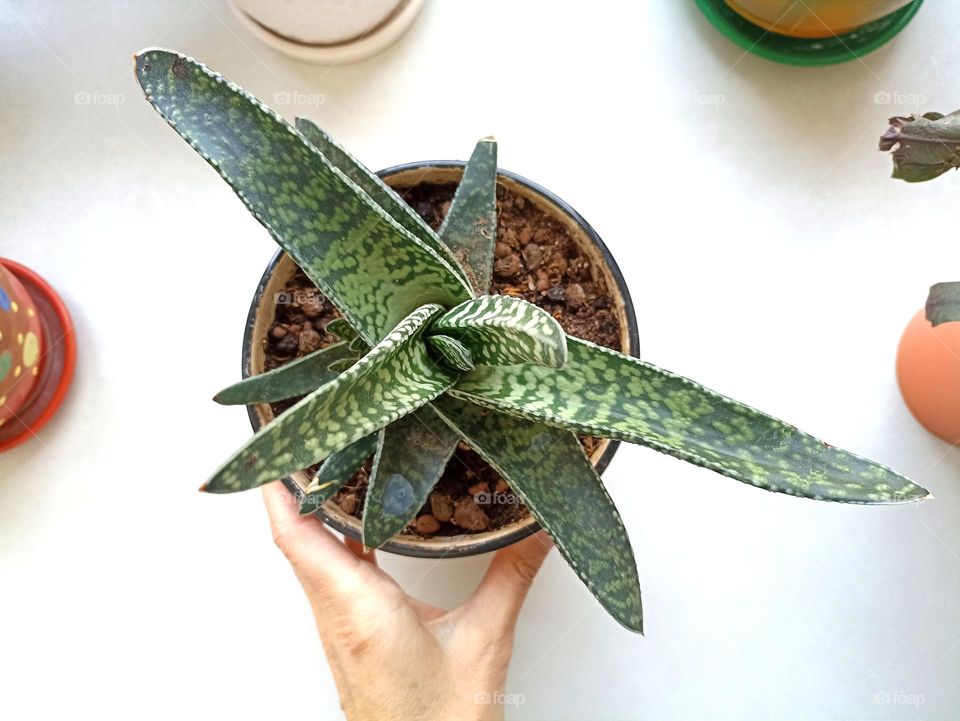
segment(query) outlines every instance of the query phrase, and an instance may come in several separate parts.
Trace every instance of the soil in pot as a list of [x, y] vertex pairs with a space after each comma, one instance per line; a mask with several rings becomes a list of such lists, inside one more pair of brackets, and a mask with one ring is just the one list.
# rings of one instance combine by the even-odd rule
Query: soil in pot
[[[551, 313], [567, 333], [621, 351], [620, 323], [605, 278], [596, 270], [565, 227], [523, 197], [498, 184], [497, 191], [498, 221], [494, 268], [491, 292], [523, 298]], [[504, 480], [474, 451], [462, 442], [424, 507], [403, 533], [424, 538], [488, 532], [528, 518], [530, 512], [512, 493]], [[301, 271], [286, 284], [287, 297], [294, 302], [278, 303], [267, 337], [263, 339], [267, 371], [339, 340], [323, 328], [340, 314]], [[450, 206], [456, 184], [425, 184], [396, 189], [430, 226], [437, 230]], [[346, 512], [361, 519], [372, 463], [370, 459], [332, 499]], [[579, 437], [589, 456], [600, 441], [588, 436]], [[280, 414], [299, 399], [271, 405], [275, 414]]]

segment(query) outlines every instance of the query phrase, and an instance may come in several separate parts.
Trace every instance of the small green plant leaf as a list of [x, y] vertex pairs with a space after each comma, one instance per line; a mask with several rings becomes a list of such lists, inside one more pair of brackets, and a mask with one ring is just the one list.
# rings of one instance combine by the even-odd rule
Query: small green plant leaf
[[943, 323], [960, 321], [960, 282], [943, 282], [933, 285], [930, 289], [925, 310], [927, 319], [934, 327]]
[[657, 367], [575, 338], [568, 337], [569, 360], [565, 368], [555, 371], [532, 365], [478, 369], [462, 376], [450, 394], [483, 405], [580, 432], [641, 444], [761, 488], [808, 498], [854, 503], [893, 503], [920, 500], [929, 493], [895, 471], [825, 443], [781, 421]]
[[485, 138], [477, 143], [458, 186], [450, 208], [439, 231], [440, 236], [466, 271], [476, 294], [488, 294], [490, 289], [497, 223], [496, 200], [497, 144], [493, 138]]
[[332, 374], [336, 376], [350, 368], [356, 361], [356, 356], [342, 358], [331, 362], [328, 367], [328, 371]]
[[460, 271], [394, 220], [285, 121], [252, 96], [192, 59], [167, 50], [149, 49], [136, 55], [136, 76], [150, 104], [228, 182], [255, 217], [367, 341], [375, 344], [411, 312], [431, 302], [450, 307], [473, 296]]
[[338, 373], [329, 370], [330, 364], [340, 361], [347, 361], [347, 368], [356, 361], [357, 353], [350, 348], [347, 343], [340, 342], [317, 351], [284, 365], [258, 375], [247, 378], [220, 391], [213, 399], [218, 403], [228, 405], [237, 405], [274, 402], [284, 400], [309, 393], [334, 379]]
[[395, 191], [314, 123], [305, 118], [296, 118], [296, 127], [306, 139], [336, 167], [361, 188], [367, 195], [396, 221], [424, 243], [432, 248], [442, 257], [466, 280], [465, 274], [450, 250], [423, 220]]
[[348, 344], [360, 336], [344, 318], [335, 318], [324, 327], [325, 332], [332, 334], [338, 337]]
[[365, 353], [369, 348], [369, 346], [364, 339], [359, 336], [350, 341], [349, 346], [350, 350], [356, 353]]
[[895, 117], [890, 119], [891, 126], [881, 138], [879, 146], [881, 151], [891, 151], [894, 165], [893, 178], [911, 182], [921, 182], [930, 180], [950, 170], [960, 167], [960, 111], [948, 115], [932, 112], [921, 116]]
[[323, 463], [300, 500], [300, 514], [313, 513], [336, 493], [376, 451], [380, 432], [378, 431], [364, 437], [329, 456]]
[[430, 334], [448, 335], [460, 341], [470, 350], [473, 362], [476, 366], [492, 366], [528, 363], [560, 369], [565, 363], [567, 356], [567, 341], [561, 326], [549, 313], [526, 301], [515, 297], [496, 295], [485, 295], [460, 304], [439, 317], [432, 326]]
[[443, 311], [439, 305], [426, 305], [410, 314], [364, 357], [334, 380], [316, 390], [259, 431], [232, 456], [208, 481], [203, 489], [209, 492], [226, 493], [249, 489], [307, 467], [413, 411], [451, 387], [457, 375], [437, 365], [429, 355], [421, 337], [430, 320]]
[[432, 335], [425, 338], [428, 347], [432, 350], [451, 368], [464, 372], [474, 370], [476, 366], [473, 362], [470, 350], [459, 341], [448, 336], [442, 335]]
[[377, 451], [364, 505], [363, 526], [363, 541], [365, 546], [376, 549], [398, 533], [415, 517], [443, 472], [459, 441], [459, 436], [428, 405], [382, 429], [382, 439]]
[[568, 431], [485, 410], [473, 404], [457, 400], [447, 395], [433, 402], [434, 407], [490, 465], [500, 473], [555, 542], [559, 551], [593, 594], [615, 619], [630, 630], [642, 632], [642, 612], [640, 588], [633, 551], [619, 514], [577, 438]]

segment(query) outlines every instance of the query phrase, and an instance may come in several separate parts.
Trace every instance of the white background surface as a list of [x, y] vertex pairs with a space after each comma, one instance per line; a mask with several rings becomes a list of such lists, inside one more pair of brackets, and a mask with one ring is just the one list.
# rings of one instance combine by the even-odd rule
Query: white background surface
[[[87, 710], [99, 718], [340, 718], [336, 695], [300, 589], [270, 539], [258, 493], [208, 498], [196, 487], [250, 432], [243, 410], [215, 406], [209, 396], [238, 375], [241, 332], [249, 300], [274, 245], [226, 186], [142, 99], [133, 79], [131, 53], [147, 45], [171, 46], [203, 60], [284, 113], [312, 117], [374, 168], [426, 158], [466, 158], [476, 138], [496, 132], [502, 165], [550, 187], [591, 221], [619, 260], [637, 305], [643, 356], [892, 466], [929, 487], [938, 498], [921, 506], [867, 508], [820, 504], [765, 493], [638, 447], [623, 446], [605, 477], [634, 541], [643, 586], [647, 636], [633, 636], [609, 619], [558, 557], [549, 558], [523, 613], [507, 691], [525, 697], [512, 719], [954, 719], [960, 711], [960, 453], [923, 432], [904, 408], [894, 383], [893, 362], [899, 334], [933, 282], [960, 277], [960, 178], [913, 186], [889, 180], [890, 160], [875, 150], [888, 115], [960, 107], [960, 16], [949, 2], [929, 2], [897, 41], [861, 61], [824, 69], [794, 69], [744, 55], [710, 28], [690, 0], [635, 3], [430, 2], [408, 36], [377, 59], [349, 67], [319, 68], [284, 58], [255, 43], [219, 0], [0, 2], [0, 252], [36, 268], [60, 290], [76, 316], [80, 355], [76, 383], [63, 410], [38, 439], [0, 457], [0, 718], [71, 718]], [[486, 567], [485, 557], [437, 563], [384, 556], [382, 563], [415, 593], [447, 605], [465, 597]], [[877, 92], [899, 94], [900, 103], [875, 104]]]

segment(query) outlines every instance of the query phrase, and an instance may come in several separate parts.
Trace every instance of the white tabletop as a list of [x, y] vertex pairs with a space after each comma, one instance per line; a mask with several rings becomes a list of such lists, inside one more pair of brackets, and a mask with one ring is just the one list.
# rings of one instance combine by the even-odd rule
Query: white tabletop
[[[822, 504], [765, 493], [642, 448], [624, 445], [604, 477], [634, 540], [644, 594], [647, 636], [634, 636], [609, 619], [558, 556], [550, 557], [523, 612], [507, 691], [523, 698], [508, 719], [948, 719], [960, 709], [960, 453], [924, 432], [906, 411], [895, 385], [893, 362], [898, 336], [934, 281], [960, 278], [960, 247], [952, 230], [960, 195], [957, 175], [916, 187], [889, 180], [890, 160], [875, 149], [888, 115], [960, 108], [960, 17], [948, 2], [928, 2], [902, 36], [862, 61], [823, 69], [790, 68], [745, 55], [711, 28], [690, 0], [636, 3], [430, 2], [409, 34], [389, 51], [363, 64], [325, 69], [284, 58], [251, 39], [219, 0], [0, 1], [0, 253], [34, 267], [60, 290], [76, 317], [80, 356], [75, 386], [59, 416], [34, 440], [0, 457], [0, 718], [71, 718], [88, 709], [99, 718], [340, 718], [337, 698], [301, 591], [270, 539], [258, 493], [205, 497], [196, 487], [250, 432], [244, 411], [212, 404], [211, 393], [238, 377], [241, 332], [251, 293], [275, 246], [227, 187], [142, 99], [133, 78], [131, 54], [143, 46], [169, 46], [199, 58], [290, 116], [309, 115], [373, 167], [429, 158], [466, 158], [476, 138], [496, 133], [502, 165], [550, 187], [591, 221], [619, 260], [636, 302], [644, 357], [769, 411], [833, 442], [896, 467], [931, 489], [937, 500], [917, 506], [870, 508]], [[414, 592], [445, 605], [464, 598], [485, 569], [486, 557], [436, 563], [386, 556], [382, 564]]]

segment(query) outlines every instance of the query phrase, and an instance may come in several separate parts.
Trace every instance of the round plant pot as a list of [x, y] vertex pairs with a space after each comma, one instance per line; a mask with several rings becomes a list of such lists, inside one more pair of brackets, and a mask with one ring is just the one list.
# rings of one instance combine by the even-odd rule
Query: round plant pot
[[354, 0], [348, 3], [337, 0], [228, 0], [229, 5], [247, 30], [265, 44], [281, 53], [312, 63], [328, 65], [339, 65], [360, 61], [381, 52], [399, 39], [409, 28], [421, 10], [424, 0]]
[[960, 442], [960, 404], [956, 403], [960, 395], [960, 322], [948, 322], [935, 327], [926, 319], [924, 310], [920, 310], [911, 320], [905, 329], [898, 348], [896, 366], [898, 382], [903, 398], [915, 418], [930, 432], [952, 445]]
[[751, 53], [781, 63], [804, 66], [815, 66], [841, 63], [860, 58], [883, 45], [900, 32], [910, 21], [919, 9], [924, 0], [900, 0], [899, 4], [891, 1], [888, 5], [897, 8], [880, 17], [876, 17], [877, 3], [866, 0], [833, 0], [834, 5], [864, 6], [858, 10], [864, 23], [852, 28], [844, 27], [834, 31], [825, 25], [820, 37], [806, 37], [785, 33], [790, 30], [776, 26], [776, 20], [795, 10], [811, 11], [809, 5], [783, 0], [782, 7], [776, 3], [754, 1], [753, 5], [763, 8], [770, 15], [768, 20], [751, 16], [748, 10], [749, 2], [734, 0], [745, 7], [738, 12], [725, 0], [695, 0], [706, 17], [724, 36]]
[[[638, 357], [639, 345], [637, 323], [627, 286], [612, 256], [596, 232], [575, 210], [548, 190], [513, 173], [499, 169], [497, 182], [531, 203], [564, 226], [595, 269], [604, 279], [613, 301], [620, 328], [620, 340], [622, 351]], [[522, 521], [489, 532], [425, 538], [399, 534], [382, 546], [381, 550], [408, 556], [432, 558], [459, 557], [489, 552], [514, 543], [537, 531], [540, 527], [532, 516]], [[244, 378], [263, 372], [266, 355], [263, 342], [275, 316], [277, 297], [297, 271], [296, 264], [281, 250], [274, 256], [263, 275], [254, 295], [247, 320], [242, 349], [242, 374]], [[393, 187], [457, 183], [462, 176], [464, 163], [457, 161], [428, 161], [392, 167], [379, 172], [380, 177]], [[362, 535], [361, 521], [344, 512], [335, 502], [329, 501], [316, 513], [331, 527], [349, 537], [360, 540]], [[620, 442], [604, 439], [598, 445], [590, 458], [599, 473], [605, 471]], [[254, 432], [275, 418], [269, 404], [248, 406], [248, 413]], [[298, 472], [282, 480], [288, 488], [299, 499], [310, 482], [306, 472]]]
[[62, 402], [72, 380], [76, 357], [76, 339], [69, 313], [56, 292], [38, 275], [26, 267], [8, 259], [0, 259], [0, 451], [5, 451], [30, 439], [48, 422]]

